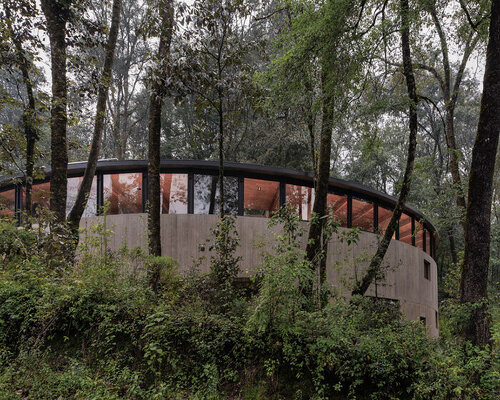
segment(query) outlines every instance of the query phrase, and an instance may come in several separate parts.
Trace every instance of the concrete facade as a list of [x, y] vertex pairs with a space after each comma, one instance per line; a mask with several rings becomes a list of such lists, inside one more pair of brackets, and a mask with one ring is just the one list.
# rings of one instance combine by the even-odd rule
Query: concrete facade
[[[366, 294], [399, 301], [401, 310], [407, 320], [420, 320], [424, 318], [429, 334], [434, 337], [438, 336], [437, 316], [438, 310], [437, 285], [437, 266], [431, 256], [420, 249], [397, 240], [393, 240], [384, 259], [385, 278], [370, 287]], [[181, 271], [187, 271], [196, 263], [202, 273], [209, 270], [210, 248], [213, 241], [211, 233], [219, 219], [217, 215], [161, 214], [162, 254], [178, 259]], [[361, 277], [375, 251], [379, 238], [375, 233], [360, 232], [358, 242], [349, 246], [343, 236], [347, 229], [339, 228], [339, 232], [329, 241], [327, 263], [327, 278], [339, 294], [348, 296], [356, 277]], [[85, 240], [93, 225], [101, 224], [110, 231], [105, 246], [113, 252], [125, 245], [130, 248], [137, 246], [147, 249], [147, 214], [122, 214], [117, 215], [89, 217], [82, 219], [81, 225], [83, 229], [81, 240]], [[237, 251], [237, 255], [243, 257], [240, 265], [243, 277], [253, 275], [262, 262], [263, 251], [270, 249], [275, 238], [276, 228], [268, 229], [269, 219], [256, 217], [240, 216], [236, 218], [236, 228], [240, 236], [240, 246]], [[425, 262], [427, 262], [428, 277], [425, 276]], [[303, 221], [303, 228], [306, 229], [307, 223]]]

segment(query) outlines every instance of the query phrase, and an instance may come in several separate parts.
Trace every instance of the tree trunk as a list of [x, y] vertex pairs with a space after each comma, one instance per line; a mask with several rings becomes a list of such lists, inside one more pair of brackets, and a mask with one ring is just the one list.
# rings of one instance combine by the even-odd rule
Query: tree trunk
[[[218, 88], [218, 101], [219, 107], [218, 111], [219, 119], [219, 133], [218, 137], [219, 153], [219, 196], [219, 213], [221, 218], [224, 217], [225, 211], [225, 197], [223, 180], [224, 178], [224, 123], [223, 96], [222, 89]], [[222, 77], [221, 73], [220, 62], [219, 63], [219, 82]]]
[[471, 306], [471, 313], [463, 328], [463, 337], [475, 344], [485, 346], [490, 340], [489, 322], [487, 312], [487, 282], [490, 251], [490, 223], [495, 161], [498, 146], [500, 127], [500, 62], [500, 0], [493, 0], [492, 5], [483, 89], [477, 134], [473, 149], [469, 180], [468, 198], [465, 227], [465, 246], [464, 261], [461, 278], [460, 297], [461, 303]]
[[[457, 146], [455, 137], [454, 122], [454, 107], [448, 106], [446, 107], [445, 126], [446, 141], [450, 160], [450, 169], [455, 192], [456, 194], [456, 203], [461, 213], [465, 212], [466, 202], [464, 195], [458, 160], [459, 152]], [[445, 102], [449, 102], [451, 100], [445, 98]], [[459, 220], [461, 220], [463, 227], [463, 217]]]
[[160, 2], [158, 6], [161, 19], [161, 26], [160, 39], [158, 53], [158, 75], [153, 78], [152, 87], [152, 91], [150, 99], [149, 116], [148, 173], [148, 217], [149, 239], [149, 250], [151, 255], [161, 256], [161, 237], [160, 226], [161, 206], [160, 201], [161, 197], [160, 178], [160, 153], [161, 131], [161, 115], [163, 98], [165, 93], [166, 64], [168, 57], [172, 35], [173, 25], [173, 4], [172, 0], [168, 0], [164, 3]]
[[66, 66], [66, 23], [69, 17], [69, 2], [41, 0], [42, 9], [46, 19], [51, 51], [51, 70], [52, 84], [51, 117], [50, 123], [51, 129], [51, 172], [50, 195], [50, 208], [54, 215], [54, 223], [61, 223], [65, 221], [66, 215], [67, 183], [67, 166], [68, 162], [66, 133], [67, 127], [67, 89]]
[[[326, 87], [326, 78], [324, 73], [322, 77], [323, 95], [324, 96], [322, 108], [322, 122], [320, 138], [320, 145], [318, 165], [318, 170], [315, 174], [316, 180], [316, 189], [313, 210], [315, 216], [310, 225], [306, 250], [306, 257], [314, 266], [320, 266], [322, 259], [327, 256], [322, 252], [322, 235], [327, 215], [327, 204], [328, 186], [330, 174], [331, 144], [332, 140], [333, 120], [333, 97], [331, 94], [331, 88]], [[326, 280], [326, 270], [320, 267], [320, 285]]]
[[111, 24], [105, 55], [105, 60], [98, 90], [98, 97], [92, 142], [89, 156], [81, 185], [79, 189], [75, 203], [68, 217], [69, 222], [74, 236], [74, 240], [78, 241], [78, 230], [81, 218], [85, 209], [95, 174], [102, 140], [108, 93], [111, 82], [112, 69], [120, 21], [121, 4], [123, 0], [113, 0]]
[[389, 224], [363, 279], [357, 283], [352, 293], [354, 295], [364, 295], [372, 282], [378, 275], [381, 270], [381, 265], [404, 208], [411, 186], [411, 177], [414, 167], [415, 152], [416, 148], [418, 120], [417, 117], [417, 105], [418, 101], [411, 57], [409, 33], [409, 9], [408, 0], [400, 0], [401, 26], [401, 39], [403, 63], [403, 71], [406, 79], [409, 102], [409, 138], [407, 162], [400, 194], [395, 208]]
[[37, 123], [36, 106], [33, 88], [34, 84], [30, 77], [29, 73], [32, 68], [31, 62], [24, 56], [24, 51], [21, 38], [15, 34], [13, 29], [9, 4], [5, 4], [6, 22], [11, 34], [12, 40], [16, 49], [16, 54], [18, 61], [18, 65], [22, 75], [28, 99], [28, 103], [24, 106], [23, 120], [26, 142], [26, 160], [25, 183], [25, 210], [30, 217], [32, 213], [32, 192], [34, 168], [35, 146], [36, 142], [39, 138], [38, 134]]

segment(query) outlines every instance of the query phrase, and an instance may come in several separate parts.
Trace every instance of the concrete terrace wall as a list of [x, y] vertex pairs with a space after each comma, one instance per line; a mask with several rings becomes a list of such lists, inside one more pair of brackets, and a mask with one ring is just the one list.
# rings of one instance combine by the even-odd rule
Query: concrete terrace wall
[[[368, 291], [368, 295], [398, 300], [405, 318], [412, 320], [425, 319], [430, 335], [434, 337], [438, 336], [437, 319], [438, 302], [437, 295], [437, 267], [435, 261], [427, 254], [418, 248], [399, 241], [393, 240], [384, 259], [385, 280], [372, 285]], [[213, 241], [211, 233], [219, 218], [215, 215], [163, 214], [161, 218], [162, 253], [178, 260], [181, 271], [188, 271], [195, 263], [199, 263], [200, 272], [205, 272], [209, 270], [210, 248]], [[360, 232], [359, 241], [349, 246], [340, 233], [346, 229], [340, 228], [340, 232], [331, 239], [328, 246], [327, 277], [339, 293], [348, 296], [355, 277], [361, 277], [363, 272], [376, 249], [379, 238], [375, 233]], [[86, 232], [90, 232], [91, 225], [101, 224], [111, 231], [105, 245], [112, 251], [116, 251], [125, 244], [130, 248], [137, 246], [147, 249], [147, 214], [122, 214], [103, 217], [91, 217], [82, 219], [81, 227], [85, 229], [80, 240], [85, 241]], [[267, 225], [269, 220], [265, 218], [238, 216], [236, 220], [236, 227], [240, 237], [240, 245], [237, 254], [242, 257], [241, 268], [242, 276], [252, 275], [261, 263], [264, 249], [269, 249], [275, 239], [276, 229], [270, 230]], [[424, 278], [424, 259], [430, 263], [430, 279]], [[303, 222], [303, 229], [307, 229], [307, 223]]]

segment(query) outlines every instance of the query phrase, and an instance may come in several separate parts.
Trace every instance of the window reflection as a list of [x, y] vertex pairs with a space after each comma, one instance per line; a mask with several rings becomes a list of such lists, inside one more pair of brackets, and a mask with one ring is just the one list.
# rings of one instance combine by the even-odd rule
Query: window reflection
[[399, 225], [399, 240], [406, 243], [411, 244], [412, 244], [412, 232], [411, 230], [412, 226], [411, 222], [411, 218], [408, 214], [403, 213], [400, 218]]
[[244, 215], [266, 217], [270, 217], [273, 211], [279, 210], [280, 200], [280, 186], [279, 182], [273, 181], [269, 181], [244, 178]]
[[188, 195], [187, 191], [188, 185], [188, 174], [160, 174], [161, 196], [161, 212], [164, 214], [187, 214], [187, 209]]
[[[66, 210], [66, 215], [69, 214], [76, 201], [77, 195], [84, 177], [74, 177], [72, 178], [68, 178]], [[88, 217], [93, 216], [97, 214], [97, 181], [96, 177], [94, 177], [88, 197], [87, 204], [82, 217]]]
[[15, 191], [13, 188], [12, 190], [4, 191], [5, 192], [0, 192], [0, 216], [14, 217], [15, 203]]
[[34, 215], [36, 215], [37, 209], [41, 207], [49, 209], [50, 205], [50, 182], [45, 182], [47, 183], [37, 184], [33, 185], [32, 190], [32, 210]]
[[[202, 175], [194, 175], [194, 214], [219, 214], [220, 197], [218, 176]], [[238, 210], [238, 178], [234, 177], [224, 177], [224, 191], [225, 213], [230, 214], [237, 214]]]
[[291, 205], [292, 207], [298, 215], [300, 219], [305, 220], [309, 220], [311, 216], [312, 209], [314, 201], [314, 189], [310, 187], [294, 185], [286, 184], [286, 201], [287, 205]]
[[103, 185], [104, 189], [103, 198], [105, 203], [109, 201], [109, 207], [108, 214], [113, 215], [117, 214], [142, 213], [142, 173], [122, 173], [120, 174], [103, 175]]
[[[381, 235], [384, 235], [392, 217], [393, 211], [384, 207], [379, 206], [378, 209], [378, 230]], [[396, 234], [394, 233], [392, 237], [392, 239], [396, 239]]]
[[373, 219], [374, 215], [373, 210], [373, 204], [371, 203], [360, 200], [353, 198], [352, 201], [352, 226], [357, 227], [361, 229], [366, 231], [373, 232]]
[[414, 233], [415, 239], [415, 246], [423, 250], [423, 227], [420, 222], [416, 220], [415, 223], [415, 229]]
[[426, 230], [425, 241], [426, 239], [426, 252], [427, 254], [431, 254], [431, 232], [428, 230]]
[[331, 210], [333, 214], [334, 221], [340, 222], [342, 227], [347, 227], [347, 196], [342, 196], [329, 193], [327, 197], [327, 205]]

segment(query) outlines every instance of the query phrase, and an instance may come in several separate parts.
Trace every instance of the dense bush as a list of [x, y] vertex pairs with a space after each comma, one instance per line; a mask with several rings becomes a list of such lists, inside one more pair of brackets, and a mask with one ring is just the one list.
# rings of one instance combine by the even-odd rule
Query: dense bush
[[[293, 237], [285, 233], [274, 254], [267, 254], [258, 282], [259, 292], [254, 297], [214, 285], [214, 275], [181, 277], [176, 272], [176, 265], [171, 259], [151, 258], [138, 251], [124, 249], [118, 254], [87, 257], [83, 254], [75, 265], [56, 271], [37, 257], [29, 257], [16, 251], [5, 257], [11, 267], [2, 269], [0, 284], [0, 399], [161, 399], [165, 398], [324, 399], [497, 399], [499, 372], [498, 348], [480, 349], [456, 341], [453, 331], [454, 318], [460, 313], [450, 306], [443, 317], [440, 341], [429, 338], [421, 324], [402, 320], [396, 305], [365, 298], [355, 298], [348, 301], [333, 297], [324, 309], [306, 297], [299, 283], [313, 279], [298, 247], [293, 245]], [[150, 269], [154, 264], [158, 285], [152, 290]], [[225, 297], [223, 308], [217, 297], [222, 291]], [[225, 264], [215, 258], [220, 274]]]

